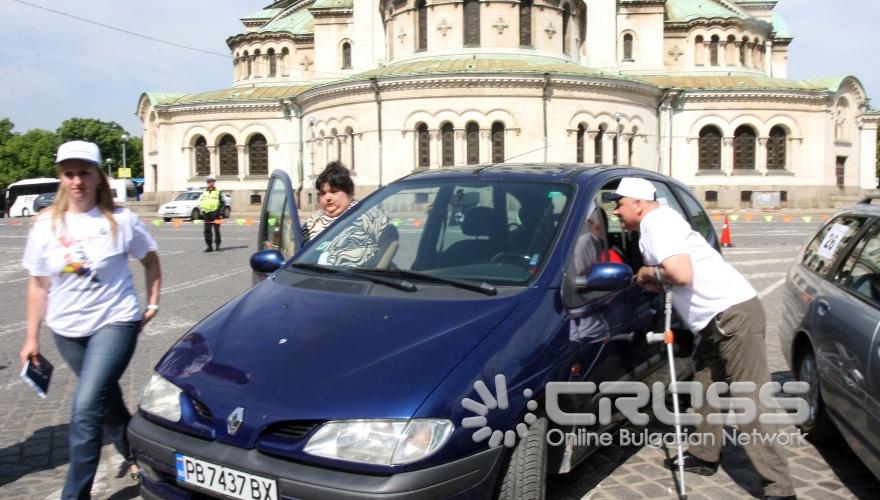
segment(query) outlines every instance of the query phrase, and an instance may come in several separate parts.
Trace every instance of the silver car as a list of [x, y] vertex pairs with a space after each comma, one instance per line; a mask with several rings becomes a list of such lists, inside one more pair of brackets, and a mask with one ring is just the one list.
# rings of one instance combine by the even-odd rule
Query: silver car
[[840, 434], [876, 477], [880, 478], [880, 403], [880, 206], [872, 205], [869, 198], [860, 203], [838, 212], [825, 224], [805, 247], [790, 270], [785, 284], [784, 305], [780, 335], [783, 350], [796, 379], [810, 382], [811, 419], [800, 427], [816, 442], [828, 441]]

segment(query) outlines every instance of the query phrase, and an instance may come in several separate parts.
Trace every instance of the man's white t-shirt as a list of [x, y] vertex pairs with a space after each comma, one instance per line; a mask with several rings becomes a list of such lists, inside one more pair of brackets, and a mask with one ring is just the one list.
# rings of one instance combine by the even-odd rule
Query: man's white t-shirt
[[66, 230], [62, 231], [60, 220], [54, 230], [50, 211], [38, 215], [29, 234], [22, 263], [32, 276], [48, 276], [50, 281], [45, 318], [46, 326], [55, 333], [67, 337], [86, 337], [107, 324], [122, 321], [139, 321], [143, 317], [127, 260], [129, 255], [139, 260], [143, 259], [149, 251], [157, 251], [157, 244], [136, 216], [127, 209], [117, 209], [113, 216], [117, 223], [117, 233], [114, 241], [110, 223], [97, 207], [86, 213], [65, 215]]
[[692, 282], [686, 286], [675, 286], [671, 288], [674, 309], [695, 334], [704, 328], [714, 316], [737, 304], [744, 302], [756, 296], [756, 292], [746, 279], [728, 263], [698, 232], [694, 231], [685, 219], [671, 207], [662, 206], [649, 212], [640, 223], [640, 248], [645, 265], [655, 266], [672, 256], [686, 254], [690, 255], [693, 272]]

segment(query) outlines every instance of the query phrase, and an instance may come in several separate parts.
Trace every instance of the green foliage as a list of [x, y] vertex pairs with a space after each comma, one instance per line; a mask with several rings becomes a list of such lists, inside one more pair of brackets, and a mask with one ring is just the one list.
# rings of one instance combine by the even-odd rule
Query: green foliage
[[[54, 156], [58, 146], [64, 142], [71, 140], [84, 140], [97, 143], [104, 158], [113, 159], [113, 174], [122, 164], [122, 142], [121, 137], [126, 131], [117, 123], [85, 118], [74, 118], [64, 121], [55, 132], [38, 129], [33, 129], [23, 133], [14, 132], [14, 124], [9, 118], [0, 118], [0, 194], [9, 184], [22, 179], [40, 177], [55, 177]], [[140, 137], [131, 136], [126, 146], [126, 164], [131, 168], [133, 177], [143, 177], [143, 143]]]

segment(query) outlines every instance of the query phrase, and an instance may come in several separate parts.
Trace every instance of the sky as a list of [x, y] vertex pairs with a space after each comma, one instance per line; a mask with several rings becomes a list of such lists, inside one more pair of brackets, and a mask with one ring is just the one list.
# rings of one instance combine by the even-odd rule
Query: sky
[[[154, 0], [133, 2], [114, 0], [0, 0], [0, 118], [10, 118], [20, 133], [36, 127], [54, 131], [65, 119], [73, 117], [93, 118], [120, 123], [131, 134], [142, 136], [142, 125], [134, 114], [139, 97], [144, 92], [193, 93], [230, 87], [232, 83], [232, 64], [225, 38], [244, 31], [239, 19], [270, 4], [272, 0]], [[776, 11], [783, 15], [794, 37], [789, 54], [789, 79], [807, 79], [855, 74], [874, 98], [873, 106], [880, 109], [880, 63], [877, 56], [880, 40], [874, 23], [880, 18], [880, 0], [779, 0]], [[23, 1], [109, 26], [210, 53], [195, 51], [141, 38], [23, 4]]]

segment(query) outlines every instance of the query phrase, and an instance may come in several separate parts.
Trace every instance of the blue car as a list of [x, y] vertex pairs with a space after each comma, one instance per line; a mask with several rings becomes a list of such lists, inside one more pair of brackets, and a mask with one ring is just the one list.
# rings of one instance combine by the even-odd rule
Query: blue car
[[[643, 169], [574, 165], [504, 165], [416, 172], [372, 193], [314, 239], [303, 245], [290, 180], [282, 171], [271, 174], [251, 267], [269, 277], [216, 310], [184, 335], [159, 361], [128, 430], [142, 473], [144, 498], [232, 497], [241, 499], [464, 498], [543, 498], [546, 474], [567, 473], [596, 448], [550, 441], [548, 432], [577, 432], [576, 426], [552, 421], [545, 411], [550, 403], [567, 414], [597, 412], [597, 397], [546, 393], [548, 382], [640, 380], [666, 373], [662, 344], [647, 344], [645, 334], [662, 326], [662, 297], [633, 285], [631, 271], [641, 265], [636, 234], [623, 231], [603, 194], [614, 190], [622, 176], [641, 176], [655, 184], [660, 201], [680, 211], [717, 249], [717, 238], [703, 208], [683, 184]], [[618, 416], [589, 428], [595, 431], [619, 426], [623, 418]]]

